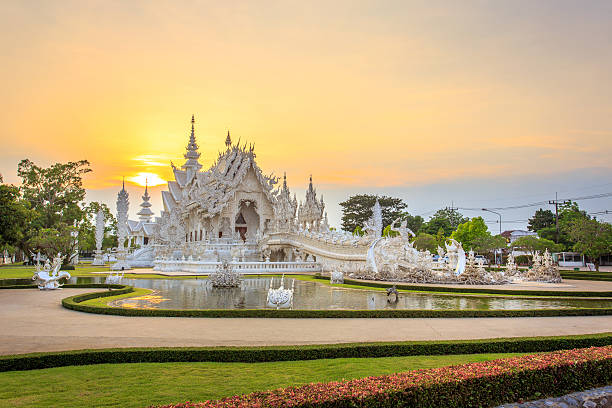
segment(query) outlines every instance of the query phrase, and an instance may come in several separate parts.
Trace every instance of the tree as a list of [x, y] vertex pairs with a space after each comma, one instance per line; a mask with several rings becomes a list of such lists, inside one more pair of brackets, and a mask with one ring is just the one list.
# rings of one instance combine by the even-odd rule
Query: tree
[[555, 214], [550, 210], [544, 210], [541, 208], [536, 211], [533, 217], [528, 220], [528, 230], [536, 232], [544, 228], [548, 228], [555, 227]]
[[539, 236], [553, 241], [563, 246], [560, 250], [572, 250], [576, 242], [569, 236], [568, 231], [570, 224], [575, 220], [579, 218], [590, 218], [586, 212], [580, 209], [577, 203], [570, 201], [559, 205], [558, 211], [559, 215], [558, 225], [559, 229], [558, 233], [555, 225], [549, 227], [543, 228], [538, 231]]
[[446, 208], [439, 210], [431, 217], [429, 221], [424, 224], [422, 228], [423, 231], [432, 235], [436, 235], [441, 227], [444, 232], [444, 236], [447, 237], [453, 233], [459, 225], [469, 220], [460, 213], [453, 209]]
[[424, 223], [424, 219], [419, 215], [413, 216], [408, 213], [409, 212], [405, 212], [402, 214], [401, 221], [405, 221], [407, 222], [407, 226], [414, 234], [418, 234]]
[[524, 236], [515, 240], [511, 245], [514, 248], [519, 248], [533, 255], [537, 251], [542, 252], [546, 250], [550, 252], [560, 252], [563, 248], [562, 244], [556, 244], [554, 241], [543, 238], [539, 238], [535, 236]]
[[608, 223], [602, 222], [584, 217], [573, 219], [567, 226], [567, 233], [575, 242], [573, 249], [585, 255], [591, 262], [595, 264], [596, 270], [599, 271], [599, 259], [602, 255], [606, 255], [612, 253], [612, 225]]
[[482, 240], [491, 236], [485, 223], [483, 217], [476, 217], [459, 225], [456, 230], [452, 234], [450, 237], [462, 243], [465, 250], [474, 249], [474, 245]]
[[372, 208], [378, 198], [382, 210], [383, 228], [391, 224], [396, 219], [405, 215], [402, 211], [408, 206], [400, 199], [384, 196], [362, 194], [352, 196], [347, 200], [340, 203], [343, 212], [342, 221], [342, 229], [346, 231], [354, 231], [356, 227], [363, 227], [365, 222], [372, 216]]
[[418, 234], [413, 243], [415, 248], [422, 251], [427, 250], [432, 253], [436, 253], [438, 245], [438, 243], [433, 235], [422, 232]]
[[82, 176], [91, 171], [88, 160], [65, 163], [57, 163], [47, 168], [43, 168], [36, 165], [28, 159], [23, 159], [18, 166], [18, 174], [22, 179], [20, 190], [23, 198], [37, 214], [30, 226], [33, 236], [28, 242], [32, 249], [40, 250], [53, 257], [50, 251], [60, 252], [65, 255], [64, 264], [68, 264], [73, 256], [79, 231], [79, 226], [85, 215], [82, 202], [85, 197], [85, 190], [82, 184]]
[[389, 225], [383, 229], [382, 234], [383, 237], [395, 237], [399, 235], [399, 232], [391, 230], [391, 226]]
[[77, 162], [57, 163], [48, 168], [43, 168], [36, 165], [28, 159], [23, 159], [18, 166], [18, 174], [22, 179], [22, 184], [20, 188], [23, 197], [40, 216], [39, 222], [42, 228], [53, 228], [59, 222], [69, 225], [73, 225], [75, 221], [81, 221], [83, 213], [79, 205], [85, 198], [85, 190], [82, 185], [82, 176], [91, 171], [88, 160], [82, 160]]
[[471, 248], [476, 252], [482, 254], [486, 254], [490, 261], [493, 261], [495, 257], [494, 250], [507, 247], [507, 242], [505, 238], [501, 235], [497, 235], [493, 236], [489, 234], [490, 235], [482, 235], [475, 238], [472, 243], [473, 247]]
[[[0, 187], [0, 251], [7, 250], [14, 252], [16, 248], [21, 248], [23, 243], [27, 236], [29, 223], [35, 214], [29, 208], [28, 204], [20, 199], [19, 189], [15, 186], [2, 184]], [[0, 182], [2, 181], [0, 176]]]

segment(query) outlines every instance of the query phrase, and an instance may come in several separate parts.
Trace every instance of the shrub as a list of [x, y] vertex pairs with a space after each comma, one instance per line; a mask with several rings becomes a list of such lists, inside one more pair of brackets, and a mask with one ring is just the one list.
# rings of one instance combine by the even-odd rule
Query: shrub
[[448, 355], [494, 353], [512, 353], [547, 352], [558, 350], [596, 346], [612, 345], [612, 333], [572, 336], [468, 340], [412, 342], [333, 344], [293, 346], [235, 347], [162, 348], [134, 348], [66, 351], [5, 356], [0, 356], [0, 371], [28, 370], [75, 365], [156, 362], [254, 362], [289, 361], [340, 358], [363, 358], [424, 355]]
[[303, 386], [254, 393], [199, 403], [185, 403], [163, 406], [168, 408], [293, 407], [397, 407], [467, 407], [490, 406], [532, 398], [541, 395], [560, 395], [574, 391], [608, 384], [612, 379], [612, 346], [598, 348], [578, 349], [439, 368], [412, 371], [390, 375], [345, 381], [311, 384]]

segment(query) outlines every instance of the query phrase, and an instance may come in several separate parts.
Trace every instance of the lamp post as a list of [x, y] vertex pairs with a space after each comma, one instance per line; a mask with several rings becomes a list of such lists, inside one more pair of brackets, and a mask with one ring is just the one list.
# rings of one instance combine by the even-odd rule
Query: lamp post
[[[499, 221], [500, 237], [502, 233], [502, 215], [499, 213], [486, 208], [482, 208], [482, 211], [485, 211], [493, 213], [499, 216]], [[497, 250], [496, 248], [495, 255], [495, 260], [497, 264]], [[500, 262], [498, 265], [501, 264], [501, 259]], [[502, 256], [503, 258], [503, 255]]]

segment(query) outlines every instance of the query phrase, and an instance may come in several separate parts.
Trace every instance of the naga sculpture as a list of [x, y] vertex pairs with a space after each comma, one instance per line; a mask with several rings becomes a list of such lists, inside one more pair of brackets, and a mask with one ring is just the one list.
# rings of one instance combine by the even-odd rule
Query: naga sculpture
[[60, 283], [60, 279], [64, 278], [68, 279], [72, 276], [68, 272], [59, 270], [62, 264], [63, 257], [60, 252], [53, 260], [52, 264], [47, 260], [42, 268], [39, 263], [36, 266], [35, 273], [32, 278], [35, 282], [40, 290], [50, 290], [59, 289], [64, 283]]

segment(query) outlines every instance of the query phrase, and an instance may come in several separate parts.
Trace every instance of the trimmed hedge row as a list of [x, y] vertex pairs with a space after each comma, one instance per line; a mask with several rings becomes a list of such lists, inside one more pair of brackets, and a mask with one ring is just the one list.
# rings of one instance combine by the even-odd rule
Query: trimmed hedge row
[[[399, 283], [395, 284], [348, 279], [344, 278], [344, 284], [370, 287], [387, 288], [394, 286], [399, 290], [434, 292], [459, 293], [493, 294], [508, 295], [535, 296], [564, 297], [612, 297], [612, 291], [602, 291], [598, 292], [592, 291], [549, 291], [527, 290], [476, 288], [469, 287], [468, 285], [460, 287], [434, 286], [406, 284]], [[313, 278], [323, 280], [328, 280], [331, 278], [324, 276], [315, 276]]]
[[569, 350], [475, 363], [431, 369], [418, 370], [389, 375], [352, 380], [310, 384], [301, 386], [254, 393], [198, 403], [186, 403], [164, 406], [164, 408], [231, 408], [264, 407], [273, 408], [290, 407], [329, 408], [352, 407], [485, 407], [532, 398], [542, 395], [561, 395], [575, 391], [605, 385], [612, 381], [612, 346], [595, 348]]
[[0, 371], [17, 371], [67, 366], [115, 363], [170, 362], [262, 362], [307, 360], [341, 358], [365, 358], [420, 355], [448, 355], [494, 353], [515, 353], [546, 352], [566, 349], [612, 345], [612, 332], [602, 334], [554, 337], [509, 338], [474, 340], [411, 342], [334, 344], [294, 346], [176, 348], [139, 348], [84, 350], [61, 352], [38, 353], [8, 356], [0, 356]]
[[543, 317], [566, 316], [595, 316], [612, 315], [612, 308], [545, 309], [523, 310], [325, 310], [253, 309], [132, 309], [104, 306], [81, 304], [86, 300], [124, 294], [134, 290], [130, 286], [124, 289], [105, 292], [95, 292], [72, 296], [62, 299], [62, 305], [68, 309], [89, 313], [110, 315], [152, 317], [234, 318], [457, 318], [480, 317]]

